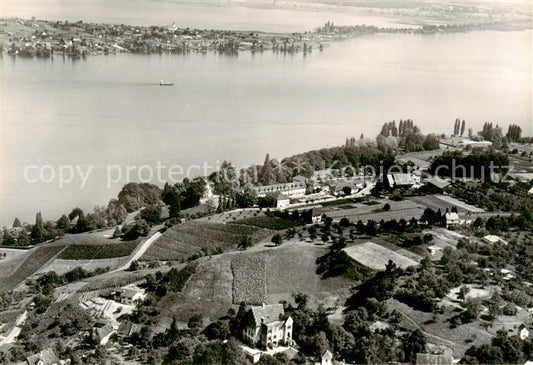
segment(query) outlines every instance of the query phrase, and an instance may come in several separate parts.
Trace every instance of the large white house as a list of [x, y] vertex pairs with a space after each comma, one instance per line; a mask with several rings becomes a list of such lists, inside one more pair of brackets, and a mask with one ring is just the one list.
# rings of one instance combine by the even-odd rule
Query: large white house
[[445, 218], [446, 216], [446, 226], [447, 228], [456, 226], [460, 224], [460, 219], [458, 213], [452, 212], [450, 213], [446, 213]]
[[264, 197], [270, 194], [281, 193], [286, 195], [291, 198], [301, 197], [305, 195], [306, 191], [306, 182], [290, 182], [292, 183], [277, 184], [261, 186], [253, 187], [258, 197]]
[[292, 338], [293, 320], [290, 316], [285, 317], [284, 309], [282, 304], [268, 305], [264, 303], [260, 306], [252, 306], [248, 313], [248, 321], [243, 331], [243, 338], [253, 346], [268, 349], [272, 349], [282, 345], [291, 345], [293, 342]]

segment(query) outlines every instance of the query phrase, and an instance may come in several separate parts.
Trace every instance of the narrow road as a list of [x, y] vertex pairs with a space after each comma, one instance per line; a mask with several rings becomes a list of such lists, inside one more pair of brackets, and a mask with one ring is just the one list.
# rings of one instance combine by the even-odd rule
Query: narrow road
[[114, 273], [113, 272], [123, 271], [127, 269], [131, 266], [132, 262], [138, 260], [147, 250], [151, 245], [154, 242], [160, 237], [161, 237], [161, 232], [157, 232], [151, 236], [137, 247], [133, 254], [128, 260], [127, 262], [118, 268], [110, 272]]
[[24, 323], [27, 317], [28, 313], [27, 311], [24, 311], [17, 319], [14, 327], [13, 328], [6, 337], [4, 337], [0, 336], [0, 346], [7, 344], [13, 343], [18, 335], [19, 335], [21, 331], [21, 327]]

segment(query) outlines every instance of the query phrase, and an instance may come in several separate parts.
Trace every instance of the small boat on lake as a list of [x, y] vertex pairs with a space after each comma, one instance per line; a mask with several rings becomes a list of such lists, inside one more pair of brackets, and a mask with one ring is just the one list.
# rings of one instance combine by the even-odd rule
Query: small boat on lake
[[166, 82], [163, 80], [160, 81], [160, 86], [172, 86], [175, 84], [172, 82]]

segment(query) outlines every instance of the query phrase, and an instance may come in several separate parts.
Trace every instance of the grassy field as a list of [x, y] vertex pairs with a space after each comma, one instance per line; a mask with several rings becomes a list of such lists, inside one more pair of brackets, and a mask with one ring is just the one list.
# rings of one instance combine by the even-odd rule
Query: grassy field
[[129, 256], [133, 250], [138, 246], [139, 240], [131, 241], [117, 243], [97, 244], [74, 244], [70, 245], [60, 254], [59, 258], [65, 260], [88, 260], [105, 259]]
[[287, 220], [277, 217], [260, 216], [256, 217], [250, 218], [235, 221], [234, 223], [243, 225], [252, 226], [260, 228], [264, 228], [272, 230], [284, 230], [289, 228], [293, 228], [301, 225], [300, 223]]
[[7, 291], [12, 289], [32, 275], [55, 256], [62, 250], [64, 249], [64, 246], [41, 246], [32, 250], [31, 253], [12, 274], [4, 278], [0, 287], [0, 291]]
[[520, 309], [516, 316], [500, 316], [488, 327], [482, 326], [483, 321], [479, 320], [470, 323], [461, 325], [451, 329], [447, 320], [452, 314], [447, 311], [443, 314], [438, 314], [433, 322], [433, 314], [418, 311], [393, 299], [387, 300], [387, 305], [390, 310], [395, 309], [402, 313], [403, 317], [402, 323], [410, 328], [420, 328], [424, 333], [428, 342], [449, 347], [453, 350], [455, 358], [460, 358], [470, 346], [490, 343], [491, 338], [495, 335], [498, 330], [503, 329], [507, 331], [516, 331], [516, 327], [521, 323], [527, 323], [531, 315], [525, 309]]
[[194, 255], [209, 253], [221, 252], [229, 249], [236, 248], [240, 240], [244, 237], [250, 236], [253, 242], [257, 242], [271, 234], [271, 231], [250, 226], [231, 224], [220, 224], [190, 221], [175, 226], [168, 230], [156, 241], [151, 246], [141, 258], [141, 260], [160, 260], [183, 261]]
[[440, 209], [444, 213], [448, 209], [450, 210], [454, 207], [456, 207], [460, 213], [465, 212], [483, 212], [484, 210], [465, 203], [458, 200], [450, 196], [434, 195], [428, 195], [426, 196], [419, 196], [409, 197], [408, 200], [414, 203], [419, 204], [432, 209], [436, 211], [436, 210]]
[[316, 259], [326, 253], [327, 249], [301, 243], [290, 243], [286, 242], [281, 247], [230, 253], [201, 260], [194, 275], [188, 281], [182, 293], [170, 293], [163, 297], [159, 306], [163, 310], [158, 322], [165, 323], [170, 322], [174, 316], [180, 321], [186, 321], [192, 314], [199, 313], [212, 319], [225, 315], [228, 308], [232, 306], [236, 309], [241, 300], [250, 303], [260, 303], [264, 301], [275, 303], [282, 299], [291, 300], [292, 294], [302, 292], [309, 295], [309, 304], [316, 307], [320, 303], [335, 302], [341, 294], [347, 296], [349, 289], [355, 282], [342, 277], [323, 280], [316, 273]]
[[391, 259], [399, 268], [404, 268], [418, 265], [418, 262], [398, 251], [394, 251], [372, 242], [366, 242], [364, 243], [355, 245], [344, 249], [345, 252], [354, 260], [367, 267], [378, 270], [385, 270], [385, 266]]

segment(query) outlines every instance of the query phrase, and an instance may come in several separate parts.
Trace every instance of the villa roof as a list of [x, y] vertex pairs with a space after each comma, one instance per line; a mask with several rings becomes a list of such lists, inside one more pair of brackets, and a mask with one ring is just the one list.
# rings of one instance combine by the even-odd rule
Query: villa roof
[[254, 306], [251, 308], [255, 322], [256, 326], [260, 326], [262, 323], [267, 325], [271, 323], [277, 322], [280, 320], [280, 316], [284, 314], [284, 309], [282, 304], [268, 305], [264, 303], [260, 306]]
[[450, 213], [446, 213], [446, 219], [449, 220], [459, 220], [459, 216], [458, 213], [452, 212], [448, 212]]
[[134, 296], [139, 293], [142, 294], [144, 293], [140, 290], [130, 289], [131, 288], [120, 289], [120, 295], [121, 297], [130, 298], [130, 299], [134, 297]]

